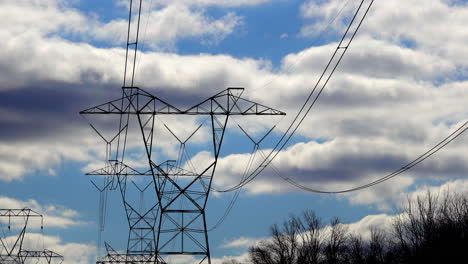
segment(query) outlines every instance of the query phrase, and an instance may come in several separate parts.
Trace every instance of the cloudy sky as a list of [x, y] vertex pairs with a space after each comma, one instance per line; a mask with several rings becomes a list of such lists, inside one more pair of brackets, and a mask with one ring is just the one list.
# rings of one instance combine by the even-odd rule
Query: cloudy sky
[[[317, 103], [289, 143], [268, 168], [253, 181], [243, 188], [231, 212], [224, 222], [209, 234], [212, 255], [218, 263], [226, 256], [244, 258], [249, 245], [268, 236], [269, 226], [305, 209], [313, 209], [326, 220], [336, 215], [358, 232], [369, 226], [387, 226], [405, 196], [420, 193], [429, 188], [437, 192], [442, 189], [465, 190], [468, 182], [465, 177], [468, 171], [467, 136], [460, 136], [445, 148], [410, 171], [377, 186], [353, 193], [333, 195], [307, 193], [288, 184], [280, 176], [291, 178], [305, 186], [319, 190], [332, 191], [355, 187], [377, 179], [404, 165], [429, 149], [468, 120], [468, 27], [468, 3], [461, 0], [376, 0], [347, 54]], [[84, 173], [103, 165], [105, 144], [79, 115], [78, 111], [119, 97], [124, 72], [127, 0], [103, 1], [79, 0], [19, 0], [0, 2], [0, 38], [0, 208], [29, 207], [45, 214], [45, 231], [41, 234], [38, 224], [31, 223], [31, 241], [41, 240], [43, 245], [65, 255], [67, 263], [93, 263], [98, 248], [99, 194]], [[144, 0], [142, 15], [141, 50], [137, 59], [135, 84], [177, 106], [194, 104], [228, 87], [245, 87], [244, 97], [286, 112], [285, 118], [233, 118], [213, 183], [216, 189], [226, 189], [239, 183], [251, 155], [252, 143], [238, 128], [237, 122], [254, 138], [259, 139], [273, 124], [278, 126], [261, 146], [265, 155], [288, 126], [318, 79], [361, 0]], [[127, 233], [114, 231], [125, 228], [124, 210], [116, 192], [109, 194], [109, 213], [102, 239], [119, 249], [125, 249]], [[235, 193], [211, 195], [208, 204], [208, 226], [213, 226], [224, 213]], [[208, 131], [201, 130], [191, 141], [196, 145], [191, 150], [192, 161], [201, 164], [211, 157], [204, 146], [209, 146]], [[203, 120], [166, 119], [183, 139]], [[176, 143], [167, 132], [158, 143], [161, 157], [172, 157], [178, 152]], [[135, 151], [132, 162], [136, 166], [142, 166], [141, 156]], [[2, 221], [3, 236], [10, 236]]]

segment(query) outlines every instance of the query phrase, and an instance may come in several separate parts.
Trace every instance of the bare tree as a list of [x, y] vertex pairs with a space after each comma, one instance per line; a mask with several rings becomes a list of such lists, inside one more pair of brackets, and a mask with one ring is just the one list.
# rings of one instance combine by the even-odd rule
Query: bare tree
[[368, 251], [366, 259], [367, 259], [366, 263], [369, 264], [383, 264], [385, 263], [386, 247], [386, 242], [385, 233], [377, 228], [373, 227], [372, 229], [371, 227], [371, 237], [369, 242]]
[[346, 246], [347, 228], [342, 224], [338, 218], [334, 218], [331, 222], [330, 230], [324, 249], [325, 263], [329, 264], [333, 264], [344, 263], [346, 260]]
[[348, 253], [349, 254], [348, 258], [350, 263], [353, 264], [358, 264], [365, 263], [366, 256], [365, 255], [365, 248], [363, 242], [362, 236], [358, 234], [359, 235], [350, 235], [348, 239], [349, 250]]
[[342, 224], [337, 217], [333, 219], [329, 226], [325, 226], [320, 218], [313, 211], [305, 211], [301, 216], [292, 216], [280, 225], [273, 225], [270, 230], [271, 238], [260, 243], [250, 249], [250, 256], [253, 264], [396, 264], [443, 263], [468, 263], [468, 254], [464, 254], [468, 246], [468, 196], [447, 193], [438, 196], [428, 192], [425, 196], [420, 196], [413, 199], [408, 198], [402, 213], [396, 216], [391, 231], [387, 231], [375, 228], [370, 229], [371, 234], [369, 239], [364, 239], [358, 234], [349, 235], [347, 226]]
[[302, 217], [302, 221], [296, 220], [299, 224], [300, 230], [299, 228], [300, 233], [299, 237], [301, 242], [301, 245], [298, 252], [297, 263], [300, 264], [310, 263], [311, 264], [318, 264], [320, 260], [322, 243], [322, 234], [323, 224], [321, 219], [313, 211], [309, 210], [303, 212]]
[[284, 222], [281, 229], [276, 223], [269, 229], [272, 237], [271, 240], [262, 241], [258, 246], [250, 248], [250, 255], [253, 263], [260, 263], [283, 264], [295, 263], [298, 250], [298, 237], [299, 225], [295, 217], [291, 217], [290, 219]]
[[323, 227], [320, 219], [313, 212], [309, 211], [303, 213], [302, 218], [297, 216], [292, 216], [287, 220], [283, 222], [281, 226], [275, 224], [270, 229], [271, 239], [260, 242], [258, 246], [251, 247], [249, 252], [251, 259], [254, 264], [266, 263], [270, 264], [283, 264], [304, 263], [311, 264], [318, 263], [321, 245], [320, 238], [320, 231]]
[[454, 194], [444, 193], [441, 198], [429, 192], [424, 196], [419, 196], [415, 199], [408, 198], [404, 211], [395, 221], [393, 227], [393, 235], [397, 242], [398, 250], [397, 248], [400, 263], [468, 263], [468, 257], [464, 252], [468, 246], [468, 208], [466, 195], [462, 196]]

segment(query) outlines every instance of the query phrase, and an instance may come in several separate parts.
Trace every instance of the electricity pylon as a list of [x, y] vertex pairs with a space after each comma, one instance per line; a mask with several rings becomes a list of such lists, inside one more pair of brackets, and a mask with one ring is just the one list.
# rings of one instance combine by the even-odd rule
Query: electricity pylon
[[[150, 94], [137, 87], [123, 87], [123, 96], [116, 100], [79, 112], [84, 115], [119, 115], [121, 120], [127, 120], [124, 124], [125, 129], [119, 129], [120, 134], [127, 130], [130, 117], [134, 118], [138, 123], [151, 174], [153, 178], [160, 211], [159, 223], [156, 235], [156, 254], [161, 256], [180, 255], [191, 255], [200, 257], [200, 263], [211, 263], [206, 220], [206, 206], [225, 133], [228, 122], [230, 116], [247, 116], [251, 115], [264, 116], [285, 115], [285, 113], [263, 105], [241, 98], [244, 88], [229, 88], [185, 110], [181, 110]], [[209, 117], [209, 125], [212, 135], [212, 161], [206, 168], [202, 168], [200, 173], [183, 170], [171, 165], [171, 161], [165, 161], [163, 166], [156, 160], [153, 145], [159, 140], [155, 136], [155, 124], [159, 122], [158, 115], [192, 116], [196, 115]], [[181, 141], [181, 145], [186, 143]]]
[[[139, 37], [142, 0], [130, 0], [124, 78], [121, 98], [81, 111], [80, 114], [87, 116], [117, 116], [118, 129], [108, 138], [90, 122], [92, 127], [106, 143], [106, 168], [100, 171], [96, 171], [94, 175], [107, 176], [103, 188], [98, 188], [101, 192], [107, 188], [120, 188], [130, 228], [126, 254], [119, 254], [106, 243], [107, 255], [100, 263], [143, 263], [132, 259], [135, 254], [141, 253], [145, 256], [155, 256], [144, 263], [161, 263], [175, 255], [191, 255], [198, 259], [200, 263], [211, 263], [206, 216], [206, 207], [228, 122], [230, 116], [265, 116], [286, 115], [282, 112], [242, 98], [243, 88], [229, 88], [185, 110], [182, 110], [139, 88], [134, 85]], [[182, 140], [165, 124], [160, 120], [159, 116], [207, 116], [211, 135], [211, 159], [208, 165], [198, 170], [185, 168], [184, 163], [191, 160], [182, 160], [181, 156], [176, 160], [161, 160], [155, 146], [163, 141], [156, 136], [155, 126], [162, 122], [180, 144], [181, 153], [185, 152], [186, 143], [200, 130], [201, 124], [187, 139]], [[126, 150], [127, 135], [135, 123], [141, 135], [143, 151], [148, 164], [144, 175], [149, 174], [153, 181], [157, 206], [151, 212], [149, 221], [145, 220], [149, 214], [136, 211], [126, 200], [127, 178], [137, 176], [128, 174]], [[152, 222], [154, 219], [157, 223], [152, 230], [150, 224], [145, 227], [151, 229], [148, 236], [134, 235], [135, 223]], [[132, 250], [132, 238], [139, 238], [143, 241], [136, 247], [145, 249], [138, 253]], [[154, 233], [154, 252], [149, 253], [152, 245], [149, 241]], [[132, 215], [137, 217], [132, 220]], [[137, 15], [133, 14], [137, 9]]]
[[[30, 218], [41, 218], [41, 229], [43, 229], [42, 223], [43, 219], [42, 215], [28, 208], [24, 208], [22, 209], [0, 209], [0, 217], [4, 219], [8, 218], [8, 229], [10, 230], [12, 225], [11, 220], [14, 219], [22, 219], [23, 224], [19, 224], [17, 220], [12, 224], [19, 225], [19, 233], [16, 238], [4, 237], [0, 237], [1, 246], [0, 255], [0, 264], [25, 264], [28, 259], [43, 260], [48, 264], [55, 263], [62, 263], [64, 257], [52, 251], [48, 250], [37, 251], [27, 250], [23, 248], [23, 243], [27, 228]], [[14, 242], [10, 245], [8, 240], [12, 240]], [[13, 227], [17, 230], [18, 226]], [[1, 221], [5, 223], [6, 221]]]

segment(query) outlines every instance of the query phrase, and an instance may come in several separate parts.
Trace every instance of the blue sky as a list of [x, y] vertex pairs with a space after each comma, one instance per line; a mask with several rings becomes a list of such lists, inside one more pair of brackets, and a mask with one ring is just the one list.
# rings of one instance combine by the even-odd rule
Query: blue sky
[[[0, 128], [0, 208], [28, 207], [45, 213], [44, 246], [64, 253], [67, 263], [93, 263], [97, 252], [99, 211], [99, 194], [84, 173], [102, 167], [104, 144], [77, 112], [118, 97], [123, 76], [124, 54], [122, 39], [126, 31], [127, 1], [51, 0], [44, 1], [22, 0], [0, 4], [0, 15], [5, 18], [0, 33], [5, 41], [0, 44]], [[468, 98], [467, 67], [468, 6], [466, 1], [420, 0], [400, 1], [376, 1], [348, 53], [313, 110], [287, 146], [273, 163], [280, 173], [312, 188], [327, 190], [347, 189], [376, 179], [402, 166], [430, 148], [467, 120], [466, 102]], [[135, 84], [176, 105], [191, 105], [228, 87], [245, 87], [244, 97], [286, 112], [285, 118], [234, 118], [257, 139], [277, 122], [277, 127], [262, 145], [263, 150], [271, 148], [297, 112], [332, 53], [359, 1], [270, 0], [234, 1], [188, 0], [174, 1], [144, 0], [142, 19], [142, 43]], [[248, 247], [268, 237], [269, 226], [306, 209], [314, 210], [327, 221], [336, 215], [354, 231], [374, 227], [389, 228], [391, 220], [406, 197], [422, 193], [428, 189], [438, 192], [442, 190], [461, 191], [468, 185], [467, 174], [466, 136], [461, 136], [442, 151], [407, 173], [370, 189], [342, 195], [326, 195], [306, 193], [287, 184], [271, 169], [267, 169], [254, 181], [245, 187], [226, 221], [209, 235], [212, 256], [216, 264], [229, 256], [245, 262]], [[215, 188], [225, 189], [238, 183], [252, 148], [251, 142], [231, 122], [214, 181]], [[123, 205], [116, 191], [110, 193], [108, 218], [102, 240], [122, 251], [125, 247], [127, 234]], [[214, 225], [223, 213], [234, 193], [211, 195], [208, 204], [208, 226]], [[194, 162], [205, 163], [210, 142], [200, 134], [189, 147]], [[183, 135], [196, 128], [197, 120], [167, 119], [162, 118]], [[177, 146], [166, 132], [162, 132], [158, 155], [172, 157]], [[136, 146], [138, 142], [130, 139], [132, 162], [137, 166], [144, 164]], [[189, 263], [192, 259], [182, 259], [180, 263]], [[37, 228], [31, 228], [31, 233], [38, 234]]]

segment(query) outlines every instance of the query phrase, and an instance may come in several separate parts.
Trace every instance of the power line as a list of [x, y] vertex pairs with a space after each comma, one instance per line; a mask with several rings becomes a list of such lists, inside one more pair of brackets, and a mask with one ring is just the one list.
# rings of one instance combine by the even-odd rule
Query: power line
[[[302, 123], [313, 107], [322, 93], [341, 61], [353, 40], [374, 2], [373, 0], [366, 4], [367, 8], [365, 8], [364, 3], [367, 0], [361, 0], [361, 2], [341, 39], [327, 65], [302, 106], [287, 129], [283, 134], [275, 146], [261, 163], [247, 178], [243, 180], [237, 185], [228, 189], [219, 191], [220, 192], [230, 192], [241, 188], [259, 175], [277, 156], [286, 145]], [[358, 15], [363, 12], [362, 18], [357, 19]], [[315, 92], [318, 88], [318, 93], [314, 96]], [[355, 24], [357, 20], [357, 26], [352, 28]]]
[[[368, 188], [391, 179], [409, 170], [433, 155], [446, 146], [461, 135], [468, 130], [468, 121], [467, 121], [429, 150], [422, 154], [412, 161], [398, 169], [377, 180], [371, 182], [360, 186], [348, 189], [332, 191], [327, 191], [315, 189], [305, 186], [301, 184], [289, 177], [283, 175], [274, 165], [275, 164], [270, 163], [270, 167], [277, 175], [290, 184], [298, 188], [308, 192], [324, 194], [336, 194], [352, 192], [357, 191]], [[246, 184], [253, 180], [253, 178], [246, 181], [244, 185], [237, 191], [228, 208], [223, 216], [218, 222], [211, 230], [215, 229], [224, 222], [225, 219], [232, 209], [236, 201], [241, 188]], [[259, 149], [257, 149], [262, 156], [266, 159], [268, 157]]]
[[[245, 133], [248, 138], [254, 142], [255, 146], [252, 153], [250, 155], [249, 161], [241, 178], [241, 183], [244, 182], [246, 183], [244, 185], [250, 182], [253, 178], [249, 180], [250, 174], [248, 177], [247, 174], [251, 168], [256, 155], [257, 151], [259, 151], [259, 142], [255, 142], [246, 132], [239, 124], [237, 124], [241, 130]], [[242, 186], [236, 190], [236, 192], [233, 196], [223, 215], [217, 222], [209, 231], [211, 231], [217, 228], [224, 222], [226, 218], [230, 213], [239, 196]], [[319, 33], [317, 39], [310, 45], [312, 46], [316, 44], [331, 25], [333, 24], [350, 2], [350, 0], [347, 0], [343, 5], [336, 14]], [[292, 69], [296, 65], [300, 58], [300, 56], [295, 62], [289, 65], [286, 69], [287, 72]], [[272, 78], [262, 86], [263, 88], [269, 85], [274, 82], [278, 78]], [[217, 190], [212, 188], [213, 191], [220, 192], [224, 192], [226, 191]], [[277, 126], [275, 125], [272, 130], [270, 130], [268, 134]], [[263, 141], [265, 137], [260, 140], [260, 142]]]
[[[306, 117], [320, 96], [326, 85], [339, 64], [345, 53], [343, 52], [334, 66], [323, 85], [307, 110], [300, 119], [300, 115], [307, 105], [316, 89], [336, 55], [338, 50], [343, 47], [346, 51], [362, 23], [374, 1], [371, 1], [357, 27], [346, 46], [342, 47], [341, 44], [349, 30], [361, 8], [364, 1], [361, 1], [361, 4], [355, 14], [347, 30], [321, 76], [304, 104], [290, 125], [277, 144], [269, 154], [265, 156], [262, 151], [261, 153], [264, 157], [264, 161], [260, 165], [249, 177], [243, 179], [238, 185], [220, 192], [229, 192], [241, 188], [249, 183], [261, 173], [268, 165], [272, 165], [273, 170], [284, 180], [296, 187], [309, 192], [329, 194], [336, 194], [356, 191], [371, 187], [378, 184], [386, 181], [403, 173], [417, 165], [436, 153], [464, 133], [468, 128], [467, 126], [468, 122], [466, 122], [456, 130], [433, 147], [409, 163], [379, 179], [363, 185], [349, 189], [333, 191], [326, 191], [309, 188], [309, 187], [302, 185], [290, 178], [285, 176], [278, 172], [271, 163], [290, 140]], [[292, 128], [294, 125], [299, 118], [299, 121], [293, 129]], [[292, 131], [288, 136], [288, 134], [291, 129]]]
[[[328, 23], [322, 28], [316, 36], [315, 40], [311, 43], [308, 45], [311, 47], [317, 44], [323, 36], [329, 29], [336, 20], [342, 13], [348, 5], [350, 2], [350, 0], [347, 0], [341, 7], [339, 10], [332, 19], [330, 19]], [[304, 54], [300, 53], [294, 62], [291, 63], [287, 66], [286, 67], [283, 72], [289, 73], [298, 63], [302, 58]], [[276, 77], [272, 78], [265, 83], [261, 88], [264, 88], [270, 85], [279, 78], [278, 74]]]
[[[433, 155], [457, 138], [461, 135], [468, 130], [468, 121], [467, 121], [433, 147], [409, 163], [377, 180], [371, 182], [360, 186], [348, 189], [332, 191], [327, 191], [315, 189], [305, 186], [290, 178], [281, 174], [277, 168], [271, 163], [271, 167], [275, 173], [288, 183], [298, 188], [308, 192], [327, 194], [335, 194], [351, 192], [360, 190], [371, 187], [373, 186], [391, 179], [409, 170]], [[260, 153], [264, 156], [262, 152]]]
[[[255, 160], [258, 151], [261, 151], [259, 147], [262, 142], [269, 136], [276, 127], [281, 120], [278, 121], [261, 139], [257, 141], [253, 139], [241, 125], [233, 119], [232, 119], [249, 140], [254, 144], [253, 148], [243, 174], [241, 178], [241, 181], [245, 179], [250, 171]], [[232, 198], [223, 215], [212, 228], [207, 231], [211, 231], [217, 228], [224, 222], [227, 217], [231, 212], [241, 192], [242, 188], [238, 188]], [[218, 192], [220, 191], [212, 187], [211, 186], [211, 190]]]
[[[264, 160], [256, 170], [250, 174], [247, 178], [242, 180], [238, 185], [220, 192], [229, 192], [241, 188], [252, 181], [255, 178], [270, 164], [272, 168], [281, 178], [296, 187], [309, 192], [329, 194], [336, 194], [356, 191], [371, 187], [378, 184], [386, 181], [403, 173], [417, 165], [436, 153], [464, 133], [468, 128], [468, 122], [466, 122], [452, 133], [430, 149], [409, 163], [379, 179], [363, 185], [349, 189], [333, 191], [326, 191], [314, 189], [308, 187], [300, 184], [294, 180], [281, 174], [271, 163], [284, 148], [291, 138], [295, 133], [313, 107], [320, 96], [344, 55], [369, 11], [374, 1], [371, 1], [368, 6], [353, 33], [351, 33], [351, 38], [345, 46], [341, 46], [362, 7], [365, 0], [363, 0], [360, 5], [341, 40], [323, 72], [306, 101], [301, 108], [288, 128], [279, 141], [267, 156], [262, 153]], [[344, 52], [339, 55], [337, 60], [328, 76], [322, 86], [305, 112], [301, 117], [301, 114], [304, 110], [311, 99], [315, 91], [340, 49], [344, 49]], [[295, 124], [298, 119], [299, 121]]]
[[[235, 193], [232, 198], [223, 215], [212, 228], [211, 228], [207, 231], [212, 231], [219, 227], [225, 220], [227, 217], [231, 212], [236, 202], [242, 189], [243, 188], [239, 188]], [[258, 151], [258, 145], [256, 145], [253, 150], [251, 154], [246, 168], [245, 169], [242, 179], [244, 179], [249, 171], [255, 159], [257, 151]]]
[[[141, 43], [140, 48], [143, 52], [143, 48], [144, 44], [145, 44], [147, 31], [150, 19], [151, 19], [151, 15], [153, 4], [153, 0], [151, 0], [150, 3], [147, 16], [147, 19], [143, 35], [143, 37]], [[136, 65], [137, 73], [138, 75], [138, 69], [142, 59], [142, 55], [140, 53], [140, 55], [137, 60], [138, 60]]]

